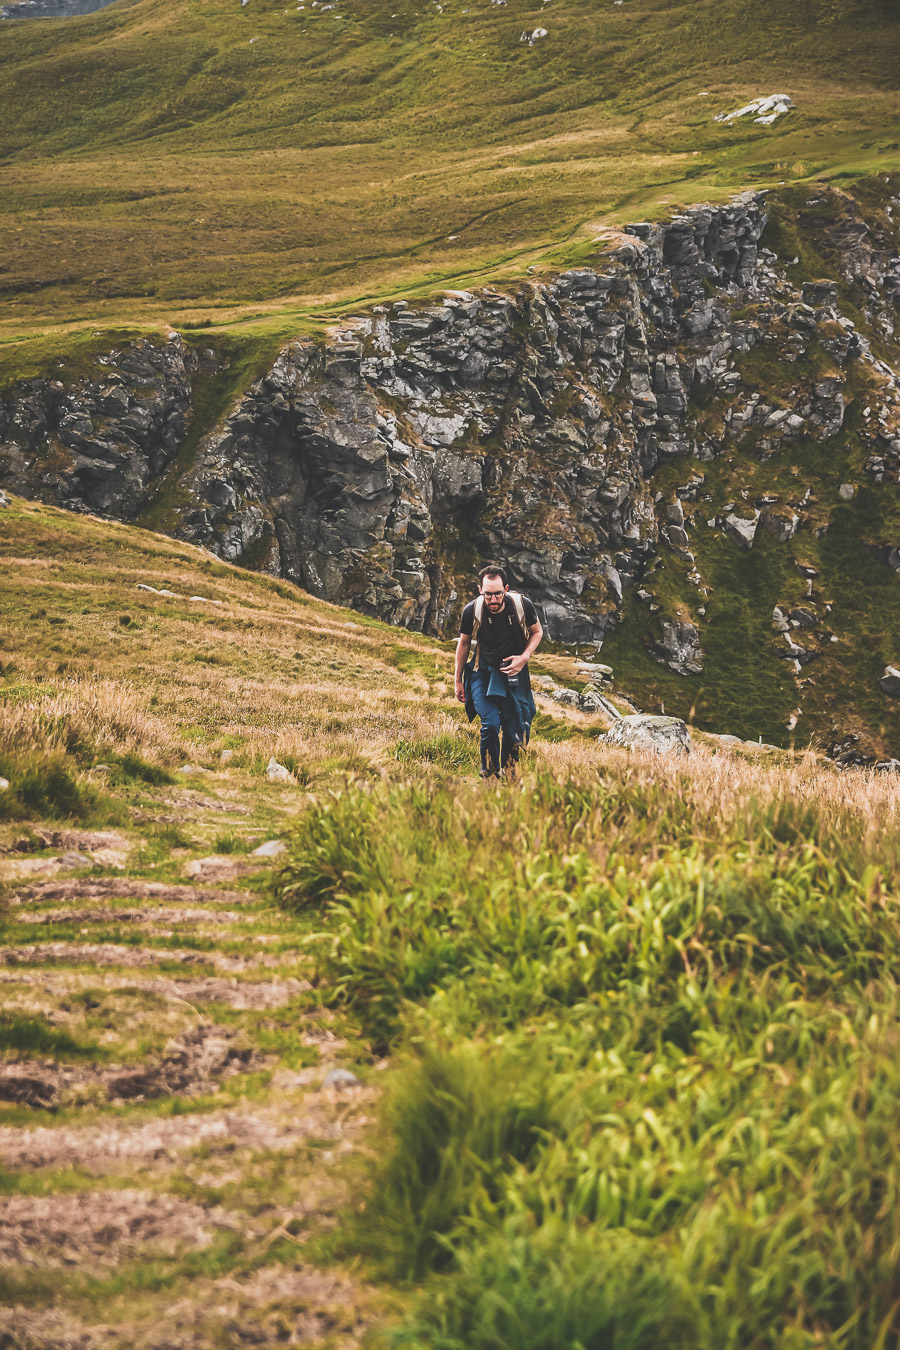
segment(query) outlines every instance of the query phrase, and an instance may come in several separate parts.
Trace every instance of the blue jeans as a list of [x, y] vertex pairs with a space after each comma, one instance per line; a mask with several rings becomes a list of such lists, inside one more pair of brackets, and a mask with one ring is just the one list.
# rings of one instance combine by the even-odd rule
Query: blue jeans
[[518, 762], [520, 740], [513, 740], [504, 729], [501, 751], [500, 735], [502, 722], [499, 699], [487, 697], [487, 689], [490, 673], [488, 668], [471, 670], [470, 683], [472, 700], [481, 723], [481, 764], [483, 773], [497, 773], [501, 767]]

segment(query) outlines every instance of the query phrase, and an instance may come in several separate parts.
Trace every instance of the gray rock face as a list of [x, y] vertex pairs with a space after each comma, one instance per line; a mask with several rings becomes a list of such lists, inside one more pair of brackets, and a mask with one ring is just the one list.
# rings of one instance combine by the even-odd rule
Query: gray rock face
[[657, 658], [672, 670], [682, 675], [703, 673], [703, 657], [697, 625], [688, 622], [661, 620], [661, 637], [653, 651]]
[[[579, 268], [542, 285], [522, 284], [512, 293], [456, 293], [422, 309], [396, 304], [346, 325], [324, 347], [298, 342], [286, 349], [217, 435], [203, 444], [189, 488], [199, 506], [184, 516], [179, 534], [237, 561], [250, 550], [263, 565], [320, 595], [414, 628], [446, 632], [468, 596], [472, 572], [485, 557], [501, 556], [536, 603], [550, 638], [567, 643], [597, 643], [620, 619], [623, 594], [655, 552], [659, 529], [646, 478], [661, 459], [692, 452], [684, 424], [691, 384], [713, 387], [728, 358], [682, 361], [679, 345], [728, 323], [729, 305], [706, 294], [710, 282], [723, 288], [752, 284], [765, 211], [761, 199], [749, 194], [727, 208], [693, 211], [618, 249], [605, 272]], [[666, 524], [670, 545], [689, 557], [680, 504]]]
[[598, 738], [602, 743], [657, 754], [684, 754], [690, 752], [690, 738], [687, 726], [682, 720], [674, 717], [635, 714], [624, 717], [615, 722], [608, 732]]
[[758, 518], [748, 519], [731, 513], [723, 520], [723, 529], [728, 536], [740, 549], [748, 551], [752, 548], [758, 523]]
[[296, 781], [290, 770], [279, 762], [273, 755], [267, 764], [266, 777], [270, 782], [277, 783], [294, 784]]
[[287, 844], [282, 840], [269, 840], [251, 851], [250, 856], [264, 859], [281, 857], [287, 851]]
[[36, 497], [74, 511], [94, 512], [125, 520], [132, 519], [146, 502], [149, 492], [176, 453], [188, 428], [191, 394], [190, 376], [182, 339], [175, 335], [161, 347], [144, 338], [99, 359], [100, 378], [67, 387], [57, 380], [35, 379], [20, 385], [14, 400], [0, 404], [0, 475], [9, 491]]
[[361, 1080], [351, 1071], [340, 1067], [330, 1069], [322, 1083], [322, 1088], [340, 1091], [362, 1087]]

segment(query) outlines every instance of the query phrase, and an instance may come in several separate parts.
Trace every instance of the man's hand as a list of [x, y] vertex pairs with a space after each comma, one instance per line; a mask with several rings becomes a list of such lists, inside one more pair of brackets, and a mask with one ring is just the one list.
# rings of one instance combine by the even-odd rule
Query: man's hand
[[461, 703], [465, 703], [465, 691], [463, 682], [460, 678], [455, 681], [455, 695], [457, 700]]
[[500, 668], [503, 673], [508, 676], [517, 676], [527, 664], [528, 657], [524, 655], [512, 656], [506, 657], [501, 664]]

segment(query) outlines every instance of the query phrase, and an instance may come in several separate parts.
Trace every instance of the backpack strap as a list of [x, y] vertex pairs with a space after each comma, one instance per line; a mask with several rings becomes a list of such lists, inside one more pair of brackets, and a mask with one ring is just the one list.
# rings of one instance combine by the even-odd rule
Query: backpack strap
[[479, 594], [475, 601], [473, 620], [473, 629], [471, 637], [471, 641], [475, 644], [476, 648], [474, 662], [474, 668], [479, 669], [479, 653], [478, 634], [483, 618], [485, 602], [483, 596]]
[[521, 593], [510, 590], [507, 594], [509, 599], [512, 601], [518, 621], [527, 640], [530, 635], [525, 615], [524, 599]]
[[483, 618], [485, 601], [482, 595], [479, 595], [475, 601], [473, 624], [472, 641], [477, 641], [478, 632], [480, 628]]

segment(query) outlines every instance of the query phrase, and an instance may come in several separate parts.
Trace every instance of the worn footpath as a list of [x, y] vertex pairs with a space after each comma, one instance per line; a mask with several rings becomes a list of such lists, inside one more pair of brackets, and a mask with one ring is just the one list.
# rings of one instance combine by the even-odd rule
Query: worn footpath
[[[225, 770], [207, 776], [201, 791], [143, 788], [130, 813], [140, 824], [105, 832], [0, 826], [0, 919], [0, 1345], [35, 1349], [260, 1345], [355, 1345], [373, 1316], [373, 1293], [328, 1260], [326, 1247], [338, 1210], [352, 1200], [354, 1163], [375, 1100], [378, 1075], [362, 1064], [309, 983], [308, 932], [269, 903], [264, 887], [274, 861], [252, 851], [273, 836], [271, 820], [296, 808], [296, 798], [256, 788], [244, 804]], [[180, 826], [164, 824], [177, 797]], [[254, 811], [263, 796], [267, 821], [261, 828]]]

